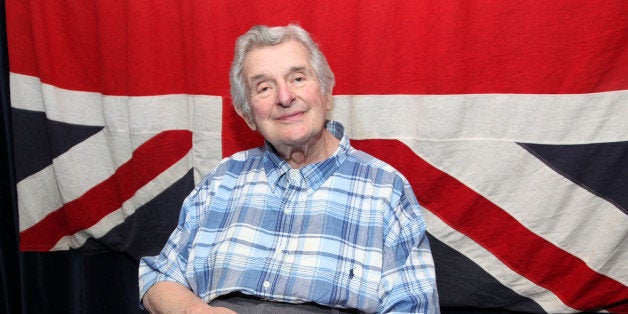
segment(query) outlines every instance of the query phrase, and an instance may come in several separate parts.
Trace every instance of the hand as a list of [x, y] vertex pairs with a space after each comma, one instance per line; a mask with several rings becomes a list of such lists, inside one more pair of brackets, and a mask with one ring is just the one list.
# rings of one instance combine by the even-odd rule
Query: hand
[[143, 298], [143, 304], [150, 313], [186, 313], [225, 314], [233, 314], [237, 313], [225, 307], [213, 307], [203, 301], [190, 290], [182, 285], [174, 282], [163, 281], [157, 283], [149, 289]]

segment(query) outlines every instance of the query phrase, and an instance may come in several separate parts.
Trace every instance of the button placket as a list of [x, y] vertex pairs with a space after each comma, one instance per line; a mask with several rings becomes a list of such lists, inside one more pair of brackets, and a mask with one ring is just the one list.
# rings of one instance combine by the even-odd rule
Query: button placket
[[284, 196], [283, 208], [284, 214], [289, 215], [291, 214], [293, 210], [297, 205], [301, 194], [299, 190], [304, 186], [304, 180], [299, 169], [291, 169], [287, 172], [288, 184], [287, 192]]
[[286, 253], [289, 251], [288, 245], [290, 241], [289, 236], [293, 217], [291, 214], [297, 205], [301, 194], [299, 190], [305, 181], [298, 169], [290, 169], [285, 175], [285, 181], [286, 185], [281, 202], [281, 209], [283, 214], [278, 223], [278, 227], [276, 237], [273, 255], [268, 264], [268, 274], [262, 284], [262, 288], [266, 294], [272, 292], [272, 286], [271, 282], [275, 281], [279, 275], [279, 269], [284, 265], [286, 257], [291, 255]]

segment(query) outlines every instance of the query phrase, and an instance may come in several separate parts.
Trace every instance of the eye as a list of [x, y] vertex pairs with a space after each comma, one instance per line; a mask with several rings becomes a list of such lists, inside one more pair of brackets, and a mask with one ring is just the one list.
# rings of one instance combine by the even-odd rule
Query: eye
[[295, 73], [291, 78], [291, 82], [298, 85], [304, 83], [307, 79], [306, 75], [302, 73]]
[[256, 96], [265, 97], [269, 96], [271, 93], [273, 88], [272, 84], [271, 84], [267, 82], [262, 82], [258, 84], [257, 83], [255, 90], [255, 94]]

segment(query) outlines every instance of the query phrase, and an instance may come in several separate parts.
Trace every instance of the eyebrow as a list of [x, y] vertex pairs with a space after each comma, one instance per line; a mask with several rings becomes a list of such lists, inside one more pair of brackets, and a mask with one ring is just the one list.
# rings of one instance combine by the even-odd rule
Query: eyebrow
[[[294, 66], [290, 68], [288, 72], [288, 75], [292, 74], [296, 72], [303, 72], [307, 70], [307, 67], [305, 66]], [[253, 83], [256, 82], [264, 80], [267, 76], [266, 74], [258, 74], [249, 78], [249, 82]]]
[[249, 82], [252, 83], [263, 80], [266, 76], [265, 74], [258, 74], [249, 78]]
[[304, 66], [294, 66], [290, 68], [289, 74], [293, 74], [291, 73], [306, 71], [307, 68]]

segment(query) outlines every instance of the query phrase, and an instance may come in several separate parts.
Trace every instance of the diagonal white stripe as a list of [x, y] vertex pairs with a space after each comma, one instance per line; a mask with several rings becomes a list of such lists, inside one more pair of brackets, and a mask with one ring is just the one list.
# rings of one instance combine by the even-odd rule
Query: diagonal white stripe
[[467, 141], [462, 142], [404, 141], [419, 156], [437, 168], [454, 177], [507, 212], [533, 232], [568, 252], [582, 259], [593, 269], [616, 279], [624, 284], [628, 284], [628, 264], [614, 262], [628, 259], [628, 217], [609, 202], [576, 185], [561, 175], [555, 172], [520, 146], [513, 143], [501, 142]]
[[[123, 156], [116, 155], [124, 150], [111, 151], [107, 143], [107, 137], [104, 132], [99, 132], [83, 142], [79, 145], [72, 148], [66, 153], [54, 159], [52, 164], [41, 171], [24, 179], [17, 183], [19, 216], [19, 229], [22, 231], [32, 226], [49, 214], [58, 209], [64, 204], [77, 198], [96, 185], [112, 175], [119, 164], [115, 165], [116, 161], [123, 162], [127, 160], [130, 154]], [[39, 191], [34, 193], [28, 191]]]
[[535, 284], [525, 277], [518, 274], [506, 266], [492, 254], [474, 241], [464, 235], [453, 229], [439, 218], [428, 210], [424, 210], [423, 213], [430, 233], [444, 243], [463, 254], [485, 270], [487, 272], [504, 285], [519, 294], [530, 298], [540, 305], [541, 307], [549, 313], [567, 313], [576, 312], [576, 310], [567, 306], [552, 292]]
[[19, 214], [19, 228], [20, 232], [30, 227], [53, 211], [61, 207], [63, 203], [60, 190], [57, 184], [53, 167], [49, 166], [36, 173], [28, 178], [17, 183], [18, 202]]
[[90, 227], [74, 234], [66, 236], [59, 240], [52, 250], [65, 250], [82, 246], [90, 237], [94, 238], [98, 238], [103, 236], [113, 228], [122, 223], [129, 216], [135, 213], [136, 209], [144, 205], [173, 184], [187, 173], [192, 157], [190, 153], [136, 192], [132, 198], [123, 203], [122, 207], [116, 210], [104, 217], [97, 223]]
[[119, 166], [130, 160], [134, 150], [158, 133], [165, 130], [184, 129], [192, 131], [192, 139], [193, 145], [191, 158], [185, 159], [189, 162], [188, 169], [193, 168], [195, 182], [199, 182], [201, 177], [208, 173], [222, 158], [221, 132], [222, 122], [222, 98], [216, 96], [194, 95], [172, 95], [137, 97], [115, 96], [106, 96], [96, 93], [65, 90], [41, 83], [38, 78], [11, 73], [11, 95], [13, 107], [29, 110], [45, 112], [49, 119], [73, 124], [105, 126], [103, 130], [75, 146], [54, 160], [52, 165], [18, 183], [19, 229], [22, 231], [32, 226], [65, 203], [77, 198], [113, 174]]

